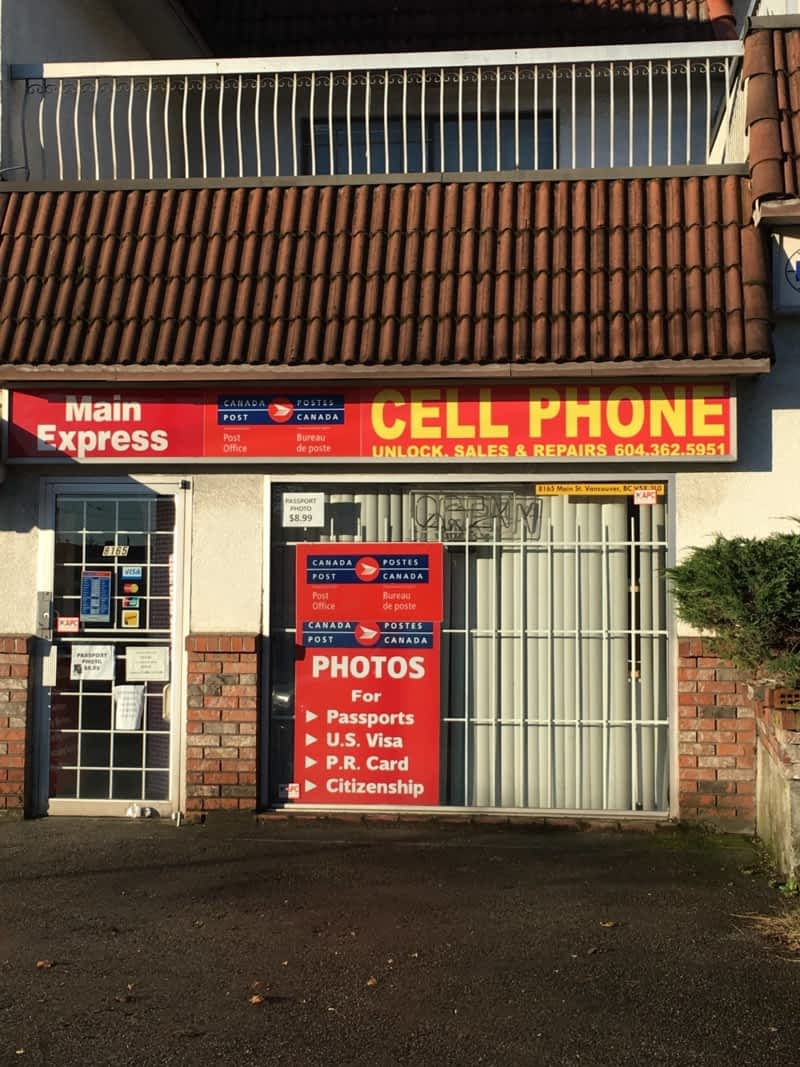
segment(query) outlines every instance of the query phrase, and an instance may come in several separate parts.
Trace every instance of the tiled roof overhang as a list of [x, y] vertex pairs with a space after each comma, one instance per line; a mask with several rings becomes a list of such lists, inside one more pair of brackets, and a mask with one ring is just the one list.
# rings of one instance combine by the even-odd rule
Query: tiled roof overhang
[[[355, 0], [335, 0], [322, 4], [317, 0], [295, 0], [290, 4], [248, 0], [184, 0], [183, 6], [198, 25], [213, 55], [224, 56], [389, 53], [433, 50], [571, 46], [713, 39], [716, 35], [705, 0], [495, 0], [491, 4], [456, 0]], [[718, 16], [721, 0], [711, 0], [711, 19]], [[722, 0], [727, 14], [731, 11], [729, 0]]]
[[768, 370], [771, 349], [767, 259], [762, 237], [751, 224], [749, 182], [735, 173], [698, 177], [329, 185], [0, 192], [0, 379], [137, 377], [197, 379], [221, 373], [255, 379], [290, 376], [365, 379], [379, 375], [439, 377], [580, 377], [752, 373]]
[[745, 37], [743, 75], [747, 83], [747, 126], [749, 134], [749, 155], [753, 197], [756, 202], [778, 198], [793, 198], [800, 195], [800, 19], [794, 18], [794, 28], [757, 28], [777, 24], [779, 20], [763, 19], [753, 21], [755, 29]]

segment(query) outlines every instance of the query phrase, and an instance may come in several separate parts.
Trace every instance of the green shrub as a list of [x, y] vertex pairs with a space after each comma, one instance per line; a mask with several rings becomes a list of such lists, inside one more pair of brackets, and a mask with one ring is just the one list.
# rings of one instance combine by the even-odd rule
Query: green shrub
[[800, 677], [800, 534], [775, 534], [764, 538], [726, 538], [719, 536], [707, 547], [695, 548], [685, 560], [668, 572], [680, 617], [695, 628], [711, 635], [710, 644], [719, 656], [752, 673], [754, 680], [793, 686]]

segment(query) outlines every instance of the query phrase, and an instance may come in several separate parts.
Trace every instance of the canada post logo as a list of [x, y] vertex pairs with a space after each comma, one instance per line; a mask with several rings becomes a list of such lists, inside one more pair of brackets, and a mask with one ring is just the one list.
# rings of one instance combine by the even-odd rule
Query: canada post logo
[[343, 554], [335, 556], [308, 556], [306, 576], [307, 582], [314, 585], [357, 584], [399, 585], [428, 584], [430, 579], [430, 559], [428, 553], [409, 555], [390, 555], [386, 554], [372, 555]]
[[320, 647], [350, 649], [369, 648], [402, 648], [429, 649], [434, 647], [434, 626], [433, 622], [407, 621], [369, 622], [336, 620], [316, 620], [302, 623], [302, 646], [307, 647]]
[[268, 425], [316, 425], [320, 426], [343, 425], [345, 421], [345, 400], [343, 395], [307, 394], [299, 395], [219, 396], [217, 404], [217, 424], [227, 426]]

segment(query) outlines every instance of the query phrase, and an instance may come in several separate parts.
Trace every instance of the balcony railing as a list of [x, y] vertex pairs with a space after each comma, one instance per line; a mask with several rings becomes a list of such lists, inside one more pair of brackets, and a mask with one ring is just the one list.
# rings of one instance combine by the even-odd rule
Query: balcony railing
[[741, 138], [731, 136], [739, 107], [740, 41], [655, 46], [250, 60], [59, 64], [11, 68], [19, 99], [18, 150], [26, 176], [36, 180], [91, 181], [422, 174], [672, 166], [742, 160]]

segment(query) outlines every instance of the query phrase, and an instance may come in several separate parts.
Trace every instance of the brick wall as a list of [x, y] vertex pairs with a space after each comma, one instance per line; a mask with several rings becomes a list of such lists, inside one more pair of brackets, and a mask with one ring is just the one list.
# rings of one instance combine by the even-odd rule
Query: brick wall
[[257, 724], [259, 707], [257, 635], [192, 635], [187, 638], [188, 662], [187, 784], [186, 810], [189, 817], [220, 810], [255, 810], [257, 798]]
[[24, 636], [1, 636], [0, 641], [0, 813], [22, 813], [25, 807], [26, 787], [26, 763], [29, 739], [28, 727], [29, 721], [30, 671], [32, 638]]
[[679, 715], [678, 753], [679, 771], [679, 814], [682, 819], [716, 822], [728, 828], [749, 831], [754, 829], [755, 807], [755, 718], [757, 705], [750, 694], [746, 674], [732, 669], [712, 654], [702, 640], [694, 638], [679, 640], [678, 693]]

